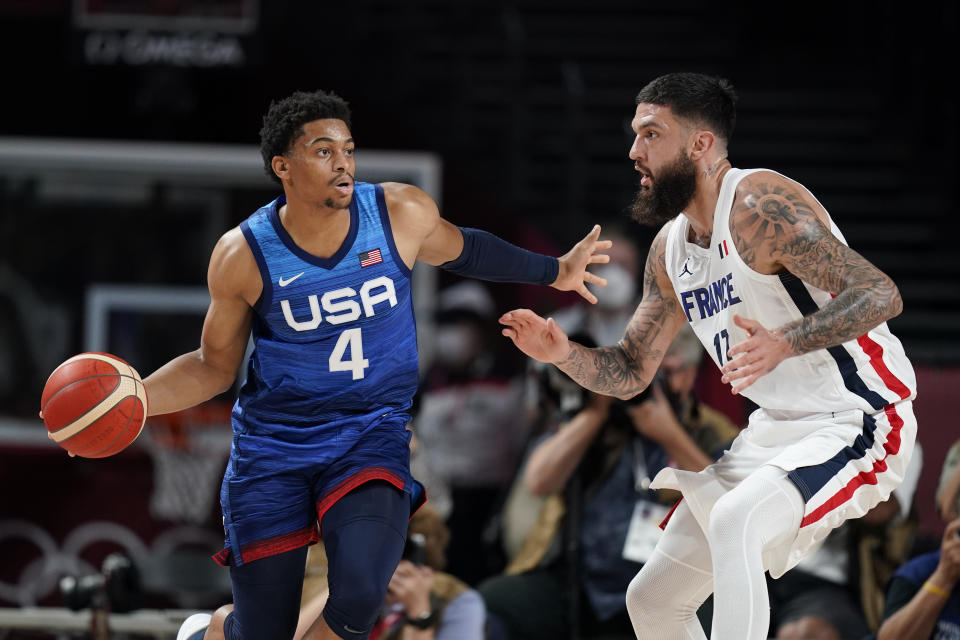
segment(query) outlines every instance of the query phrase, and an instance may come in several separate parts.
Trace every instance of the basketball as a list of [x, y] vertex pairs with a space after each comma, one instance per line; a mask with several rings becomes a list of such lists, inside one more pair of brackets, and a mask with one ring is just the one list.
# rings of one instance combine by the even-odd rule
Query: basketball
[[114, 455], [129, 446], [139, 435], [145, 422], [147, 401], [144, 385], [138, 373], [128, 363], [112, 355], [100, 353], [82, 353], [67, 360], [56, 368], [45, 383], [41, 403], [42, 416], [51, 438], [71, 454], [89, 458], [100, 458]]

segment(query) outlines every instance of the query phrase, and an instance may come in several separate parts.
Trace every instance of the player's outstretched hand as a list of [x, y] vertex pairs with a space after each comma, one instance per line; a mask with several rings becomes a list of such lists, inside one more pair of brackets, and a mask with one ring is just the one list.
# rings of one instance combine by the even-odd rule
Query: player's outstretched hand
[[511, 339], [520, 350], [527, 355], [542, 362], [549, 363], [557, 362], [566, 358], [570, 351], [570, 346], [567, 336], [552, 318], [545, 319], [528, 309], [519, 309], [505, 313], [498, 321], [506, 327], [502, 331], [503, 335]]
[[748, 338], [730, 349], [728, 355], [729, 360], [721, 369], [723, 383], [733, 383], [731, 393], [737, 394], [754, 383], [757, 379], [773, 370], [778, 364], [792, 354], [790, 344], [779, 333], [767, 330], [757, 321], [734, 314], [733, 319], [735, 324], [747, 332]]
[[556, 280], [551, 286], [562, 291], [575, 291], [592, 304], [596, 304], [597, 298], [586, 288], [586, 283], [602, 286], [606, 286], [606, 280], [586, 270], [588, 265], [593, 264], [608, 263], [610, 259], [608, 255], [596, 252], [612, 248], [612, 240], [598, 240], [601, 229], [600, 225], [595, 225], [591, 231], [566, 254], [558, 259], [559, 263], [559, 272]]

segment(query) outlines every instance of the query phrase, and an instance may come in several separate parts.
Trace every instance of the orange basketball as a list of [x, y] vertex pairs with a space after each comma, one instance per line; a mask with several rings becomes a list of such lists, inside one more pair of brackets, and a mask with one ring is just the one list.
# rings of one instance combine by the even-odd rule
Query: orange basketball
[[112, 355], [100, 353], [82, 353], [67, 360], [55, 369], [46, 382], [41, 401], [43, 419], [52, 439], [69, 452], [81, 457], [96, 458], [111, 456], [123, 450], [137, 438], [145, 422], [147, 401], [144, 385], [138, 373], [128, 363]]

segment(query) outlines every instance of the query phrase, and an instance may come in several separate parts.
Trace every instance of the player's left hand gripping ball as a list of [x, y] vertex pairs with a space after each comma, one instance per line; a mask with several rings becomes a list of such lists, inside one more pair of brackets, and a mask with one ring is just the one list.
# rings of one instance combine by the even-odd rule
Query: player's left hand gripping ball
[[100, 353], [82, 353], [67, 360], [55, 369], [46, 382], [41, 399], [41, 414], [51, 438], [72, 455], [91, 458], [107, 457], [122, 451], [134, 441], [142, 430], [147, 415], [147, 397], [141, 377], [128, 363], [112, 355]]

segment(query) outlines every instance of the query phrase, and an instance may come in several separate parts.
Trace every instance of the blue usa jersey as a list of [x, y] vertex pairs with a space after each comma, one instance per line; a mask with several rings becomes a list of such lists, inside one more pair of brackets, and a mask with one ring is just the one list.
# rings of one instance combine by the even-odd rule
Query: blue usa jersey
[[408, 413], [418, 382], [416, 333], [411, 294], [411, 273], [396, 250], [381, 186], [357, 182], [350, 210], [350, 229], [340, 249], [329, 258], [317, 258], [298, 247], [283, 227], [278, 212], [284, 201], [283, 196], [256, 211], [240, 227], [257, 261], [263, 282], [263, 293], [255, 308], [253, 331], [254, 346], [245, 381], [234, 409], [234, 428], [251, 444], [285, 456], [288, 463], [301, 459], [319, 464], [348, 454], [364, 438], [372, 445], [380, 438], [407, 440]]

